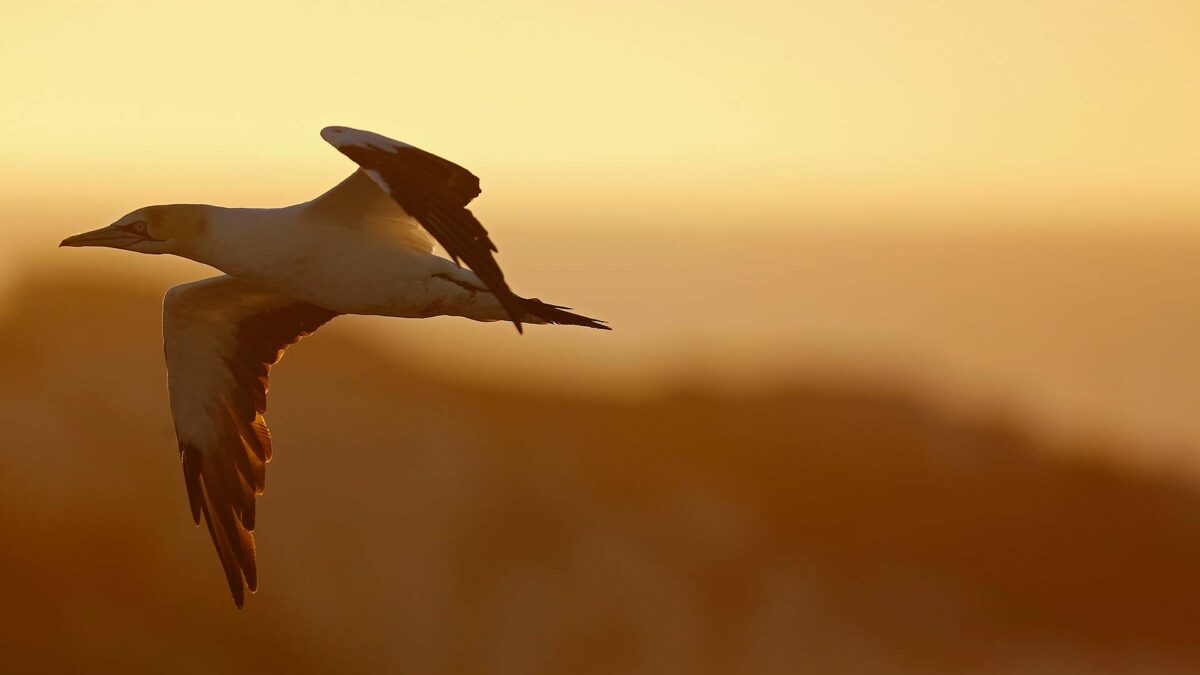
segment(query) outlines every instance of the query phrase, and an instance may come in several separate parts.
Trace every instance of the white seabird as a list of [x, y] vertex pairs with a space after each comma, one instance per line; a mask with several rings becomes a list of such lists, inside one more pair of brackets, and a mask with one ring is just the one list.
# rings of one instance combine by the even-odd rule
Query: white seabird
[[[192, 516], [197, 525], [203, 515], [221, 561], [236, 606], [243, 606], [245, 589], [256, 590], [255, 499], [264, 490], [265, 464], [271, 459], [271, 437], [264, 418], [269, 370], [287, 347], [341, 313], [417, 318], [451, 314], [481, 321], [510, 320], [520, 332], [524, 323], [577, 325], [608, 330], [604, 322], [568, 312], [566, 308], [514, 295], [492, 255], [497, 249], [466, 205], [480, 193], [479, 179], [461, 166], [412, 146], [374, 133], [342, 127], [327, 127], [320, 135], [360, 167], [335, 187], [310, 202], [274, 209], [234, 208], [187, 204], [149, 206], [131, 212], [108, 227], [66, 238], [61, 246], [100, 246], [153, 254], [174, 254], [215, 267], [226, 274], [174, 287], [164, 296], [163, 327], [169, 396]], [[455, 262], [434, 255], [431, 234]]]

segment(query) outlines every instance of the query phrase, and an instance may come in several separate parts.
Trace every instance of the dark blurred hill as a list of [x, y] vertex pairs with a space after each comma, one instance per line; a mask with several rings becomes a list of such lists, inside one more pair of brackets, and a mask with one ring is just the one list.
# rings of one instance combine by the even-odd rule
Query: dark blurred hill
[[0, 533], [4, 596], [0, 618], [0, 658], [6, 672], [411, 673], [1188, 672], [1200, 654], [1200, 499], [1192, 485], [1070, 457], [1118, 455], [1039, 445], [1008, 420], [964, 422], [939, 416], [902, 388], [815, 381], [739, 397], [687, 388], [637, 401], [555, 397], [497, 384], [470, 386], [438, 381], [429, 362], [403, 368], [376, 356], [334, 324], [291, 350], [273, 377], [269, 416], [277, 446], [257, 520], [262, 589], [240, 613], [232, 607], [207, 533], [190, 525], [167, 404], [159, 327], [160, 292], [109, 282], [28, 282], [0, 326]]

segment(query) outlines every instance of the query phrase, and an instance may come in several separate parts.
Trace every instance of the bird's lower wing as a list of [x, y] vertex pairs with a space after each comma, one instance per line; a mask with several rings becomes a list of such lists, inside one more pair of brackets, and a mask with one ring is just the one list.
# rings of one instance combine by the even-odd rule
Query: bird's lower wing
[[164, 301], [163, 327], [170, 399], [192, 516], [197, 525], [203, 515], [224, 569], [235, 603], [241, 608], [247, 586], [252, 592], [258, 588], [254, 542], [255, 498], [265, 487], [265, 464], [271, 459], [271, 438], [264, 417], [270, 367], [282, 357], [284, 349], [338, 314], [233, 277], [220, 276], [171, 288]]

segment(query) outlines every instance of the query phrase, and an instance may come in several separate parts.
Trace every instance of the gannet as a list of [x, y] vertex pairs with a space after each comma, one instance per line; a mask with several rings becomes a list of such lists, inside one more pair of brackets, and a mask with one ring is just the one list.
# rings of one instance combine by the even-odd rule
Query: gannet
[[[339, 315], [356, 314], [416, 318], [450, 314], [480, 321], [510, 320], [520, 333], [523, 324], [567, 324], [608, 330], [606, 323], [512, 293], [492, 254], [498, 250], [466, 205], [481, 193], [479, 179], [465, 168], [411, 145], [366, 131], [331, 125], [320, 136], [358, 165], [354, 173], [312, 201], [281, 208], [231, 208], [191, 204], [156, 205], [137, 209], [104, 228], [68, 237], [60, 246], [115, 248], [150, 254], [173, 254], [214, 267], [225, 274], [170, 288], [163, 302], [163, 331], [169, 398], [191, 513], [196, 526], [203, 517], [219, 556], [236, 607], [242, 608], [246, 589], [258, 590], [255, 543], [255, 498], [265, 490], [265, 465], [271, 458], [271, 435], [264, 419], [269, 372], [287, 347]], [[434, 239], [451, 259], [433, 254]]]

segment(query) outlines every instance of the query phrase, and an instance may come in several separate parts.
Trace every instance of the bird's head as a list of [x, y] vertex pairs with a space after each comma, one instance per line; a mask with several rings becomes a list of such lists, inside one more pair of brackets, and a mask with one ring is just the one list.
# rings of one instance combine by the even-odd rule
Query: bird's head
[[181, 253], [204, 232], [206, 220], [206, 207], [199, 205], [162, 205], [145, 207], [129, 213], [107, 227], [71, 236], [61, 241], [60, 246], [82, 247], [91, 246], [125, 249], [148, 254]]

